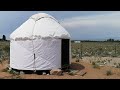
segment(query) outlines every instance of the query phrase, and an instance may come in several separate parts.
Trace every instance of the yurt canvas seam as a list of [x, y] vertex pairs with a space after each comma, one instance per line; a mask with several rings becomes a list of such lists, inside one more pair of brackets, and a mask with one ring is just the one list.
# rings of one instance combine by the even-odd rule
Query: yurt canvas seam
[[36, 71], [35, 58], [36, 58], [35, 55], [34, 49], [33, 36], [33, 32], [35, 27], [36, 21], [35, 22], [35, 23], [33, 27], [32, 34], [32, 39], [33, 51], [34, 58], [34, 62], [33, 69], [34, 67], [34, 72], [36, 72]]
[[[36, 67], [35, 60], [36, 58], [34, 50], [34, 46], [33, 39], [34, 41], [33, 35], [34, 29], [37, 21], [43, 18], [50, 18], [58, 22], [59, 23], [58, 21], [50, 17], [42, 17], [37, 20], [35, 20], [35, 23], [32, 30], [32, 39], [33, 51], [34, 58], [34, 62], [33, 69], [34, 67], [34, 72], [36, 72]], [[49, 63], [51, 64], [50, 61]], [[34, 19], [33, 17], [32, 19]], [[46, 59], [46, 61], [47, 61], [47, 60]], [[55, 66], [55, 65], [54, 64], [54, 66]]]

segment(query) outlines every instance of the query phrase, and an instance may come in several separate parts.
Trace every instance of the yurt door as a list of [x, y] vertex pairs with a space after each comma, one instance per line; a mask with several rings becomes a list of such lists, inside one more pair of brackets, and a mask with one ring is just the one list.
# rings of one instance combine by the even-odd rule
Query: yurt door
[[63, 65], [61, 65], [63, 69], [68, 65], [69, 65], [69, 39], [62, 39], [62, 43], [61, 47], [62, 45], [61, 50], [61, 64]]

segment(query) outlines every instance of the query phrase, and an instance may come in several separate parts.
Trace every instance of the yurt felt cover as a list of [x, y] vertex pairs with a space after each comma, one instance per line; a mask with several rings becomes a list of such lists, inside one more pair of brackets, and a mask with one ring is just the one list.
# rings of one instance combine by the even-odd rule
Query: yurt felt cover
[[45, 70], [57, 68], [61, 68], [61, 39], [70, 39], [70, 36], [68, 32], [60, 25], [56, 19], [49, 15], [44, 13], [39, 13], [41, 14], [36, 14], [32, 16], [24, 23], [18, 28], [10, 35], [10, 67], [15, 69], [24, 70]]

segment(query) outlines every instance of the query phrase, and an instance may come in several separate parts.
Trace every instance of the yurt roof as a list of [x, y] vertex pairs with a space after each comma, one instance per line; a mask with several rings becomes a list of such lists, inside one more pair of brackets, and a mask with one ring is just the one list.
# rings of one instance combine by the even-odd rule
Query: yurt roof
[[13, 40], [29, 40], [37, 38], [63, 38], [68, 39], [70, 38], [70, 34], [61, 26], [55, 18], [48, 14], [44, 13], [39, 13], [34, 15], [33, 15], [25, 22], [19, 27], [10, 35], [10, 39]]
[[39, 14], [35, 14], [30, 17], [30, 19], [34, 19], [36, 21], [41, 19], [42, 18], [51, 18], [57, 21], [58, 22], [54, 17], [48, 14], [44, 13], [37, 13]]

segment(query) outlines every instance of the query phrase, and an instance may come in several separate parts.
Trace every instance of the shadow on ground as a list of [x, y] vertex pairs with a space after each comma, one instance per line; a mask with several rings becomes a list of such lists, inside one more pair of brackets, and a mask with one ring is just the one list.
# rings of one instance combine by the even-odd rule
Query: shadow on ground
[[71, 63], [70, 68], [70, 69], [79, 70], [83, 70], [85, 67], [83, 65], [76, 63]]

